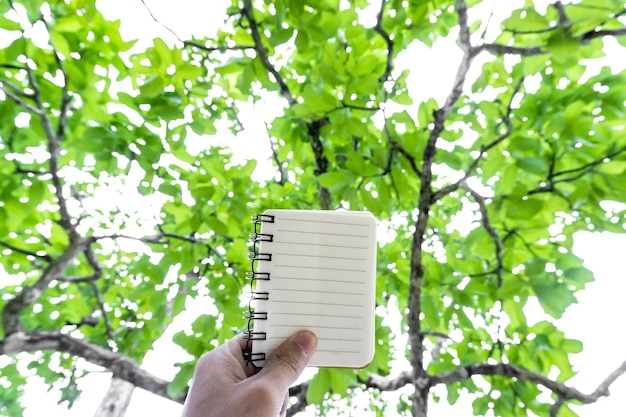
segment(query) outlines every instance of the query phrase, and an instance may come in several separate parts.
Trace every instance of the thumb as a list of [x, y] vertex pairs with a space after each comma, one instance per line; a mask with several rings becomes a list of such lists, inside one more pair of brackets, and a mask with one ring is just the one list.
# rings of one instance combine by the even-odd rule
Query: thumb
[[296, 380], [302, 372], [308, 363], [317, 346], [317, 338], [314, 333], [307, 331], [302, 331], [292, 336], [280, 345], [269, 357], [258, 376], [262, 378], [270, 378], [273, 383], [286, 391]]

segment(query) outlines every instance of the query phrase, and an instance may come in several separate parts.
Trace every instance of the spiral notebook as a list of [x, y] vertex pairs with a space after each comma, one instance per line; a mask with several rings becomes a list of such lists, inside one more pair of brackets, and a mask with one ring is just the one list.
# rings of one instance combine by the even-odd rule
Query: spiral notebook
[[253, 216], [254, 232], [251, 236], [252, 248], [250, 255], [251, 269], [247, 276], [252, 280], [251, 303], [246, 315], [248, 320], [246, 359], [261, 368], [267, 356], [286, 339], [298, 331], [306, 329], [313, 331], [318, 338], [318, 346], [308, 366], [327, 367], [362, 368], [372, 360], [374, 352], [374, 323], [376, 268], [376, 219], [368, 212], [286, 210], [272, 210]]

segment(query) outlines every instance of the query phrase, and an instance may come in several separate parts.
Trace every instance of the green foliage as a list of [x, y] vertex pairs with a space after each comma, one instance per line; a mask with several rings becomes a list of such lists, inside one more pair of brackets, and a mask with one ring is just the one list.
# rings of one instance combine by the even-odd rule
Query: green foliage
[[[569, 359], [584, 347], [558, 330], [558, 320], [593, 276], [571, 251], [576, 230], [624, 232], [626, 209], [607, 209], [607, 202], [626, 202], [626, 74], [604, 66], [603, 35], [614, 36], [624, 46], [623, 1], [589, 0], [540, 10], [529, 0], [522, 9], [508, 10], [497, 34], [481, 20], [469, 20], [472, 45], [486, 45], [480, 70], [468, 73], [465, 89], [450, 93], [451, 80], [425, 80], [443, 90], [416, 91], [417, 69], [434, 64], [413, 59], [418, 46], [431, 48], [459, 30], [459, 11], [451, 0], [402, 1], [372, 2], [231, 1], [228, 18], [209, 35], [178, 43], [167, 29], [137, 41], [122, 36], [122, 22], [105, 17], [94, 0], [51, 1], [17, 0], [0, 4], [0, 305], [3, 309], [2, 340], [20, 331], [61, 333], [126, 356], [139, 363], [185, 309], [202, 301], [204, 309], [172, 340], [188, 357], [177, 358], [178, 373], [167, 389], [172, 399], [185, 393], [197, 358], [242, 330], [249, 214], [271, 208], [371, 210], [381, 222], [377, 267], [376, 356], [366, 370], [320, 369], [309, 384], [305, 400], [319, 409], [349, 409], [355, 397], [370, 400], [372, 415], [388, 415], [393, 408], [367, 380], [370, 373], [387, 376], [410, 355], [403, 341], [410, 328], [424, 333], [410, 335], [426, 358], [422, 376], [427, 377], [488, 361], [512, 364], [566, 381], [575, 374]], [[8, 355], [0, 366], [0, 415], [20, 415], [20, 399], [28, 378], [18, 371], [18, 363], [26, 360], [34, 375], [61, 390], [62, 400], [71, 406], [80, 393], [76, 384], [83, 374], [70, 353], [46, 352], [30, 356]], [[549, 413], [536, 385], [498, 375], [448, 384], [446, 400], [453, 405], [461, 395], [473, 395], [474, 415], [521, 416]], [[535, 298], [547, 317], [538, 323], [528, 324], [524, 308]], [[264, 117], [265, 126], [249, 128], [250, 106]], [[411, 409], [411, 398], [401, 393], [396, 406], [399, 414]], [[243, 146], [256, 148], [246, 160], [238, 154]], [[419, 292], [418, 303], [409, 304], [410, 292]], [[408, 313], [417, 308], [417, 324]], [[564, 406], [559, 415], [575, 415]], [[42, 33], [31, 37], [34, 26]]]

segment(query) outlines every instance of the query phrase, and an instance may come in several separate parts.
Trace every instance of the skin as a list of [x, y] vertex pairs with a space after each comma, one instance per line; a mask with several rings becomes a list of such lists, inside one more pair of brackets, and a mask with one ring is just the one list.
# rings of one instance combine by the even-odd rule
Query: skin
[[289, 386], [293, 384], [305, 368], [317, 346], [317, 340], [314, 334], [308, 331], [302, 331], [289, 338], [268, 358], [264, 367], [260, 370], [244, 360], [242, 353], [246, 345], [246, 340], [240, 335], [212, 351], [205, 354], [199, 359], [194, 372], [193, 382], [185, 403], [182, 417], [240, 417], [244, 416], [267, 417], [286, 416]]

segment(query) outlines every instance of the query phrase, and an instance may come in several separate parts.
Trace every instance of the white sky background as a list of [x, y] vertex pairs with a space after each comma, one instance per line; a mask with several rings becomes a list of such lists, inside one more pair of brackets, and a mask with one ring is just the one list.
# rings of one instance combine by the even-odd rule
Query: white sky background
[[[624, 332], [626, 282], [622, 260], [626, 253], [626, 235], [580, 233], [575, 236], [575, 253], [585, 259], [585, 263], [595, 274], [597, 280], [578, 295], [580, 303], [569, 308], [558, 324], [567, 336], [584, 341], [584, 352], [573, 357], [573, 362], [580, 371], [569, 383], [584, 392], [590, 392], [626, 358], [626, 336]], [[424, 97], [434, 96], [441, 103], [452, 84], [460, 56], [454, 46], [455, 39], [450, 39], [432, 50], [421, 47], [417, 53], [405, 54], [404, 61], [409, 56], [420, 56], [419, 64], [411, 65], [410, 91], [419, 93], [420, 97], [414, 97], [415, 103]], [[223, 18], [214, 11], [224, 9], [214, 5], [219, 0], [177, 0], [173, 8], [171, 0], [146, 0], [154, 14], [184, 39], [190, 38], [192, 31], [201, 35], [212, 32]], [[34, 386], [25, 394], [26, 417], [37, 417], [42, 415], [76, 417], [93, 415], [108, 387], [110, 376], [107, 372], [95, 372], [83, 381], [85, 392], [77, 404], [70, 410], [57, 406], [58, 393], [48, 393], [46, 385]], [[173, 38], [152, 20], [138, 0], [106, 0], [105, 16], [113, 18], [123, 17], [122, 29], [126, 37], [147, 39], [151, 36], [162, 36], [169, 42], [174, 42]], [[266, 138], [259, 138], [259, 132], [265, 136], [264, 119], [271, 119], [273, 115], [265, 113], [274, 106], [263, 105], [242, 111], [242, 118], [247, 130], [235, 140], [227, 134], [229, 144], [235, 143], [234, 152], [238, 160], [270, 156]], [[137, 417], [148, 415], [179, 416], [182, 407], [172, 402], [137, 389], [126, 416]], [[156, 350], [148, 355], [144, 364], [148, 370], [165, 379], [171, 379], [175, 373], [174, 362], [187, 360], [180, 349], [171, 343], [161, 341], [156, 344]], [[611, 416], [623, 416], [626, 409], [626, 376], [613, 385], [611, 397], [577, 409], [581, 417]], [[471, 403], [462, 399], [454, 406], [432, 405], [431, 416], [438, 417], [472, 415]], [[188, 306], [187, 316], [190, 322], [204, 307], [201, 301]], [[172, 325], [168, 331], [169, 337], [181, 327]], [[538, 315], [538, 308], [529, 310], [530, 315]], [[480, 69], [480, 62], [474, 62], [474, 70]], [[399, 66], [404, 58], [400, 56], [396, 62]], [[498, 0], [491, 0], [488, 4], [495, 5]]]

